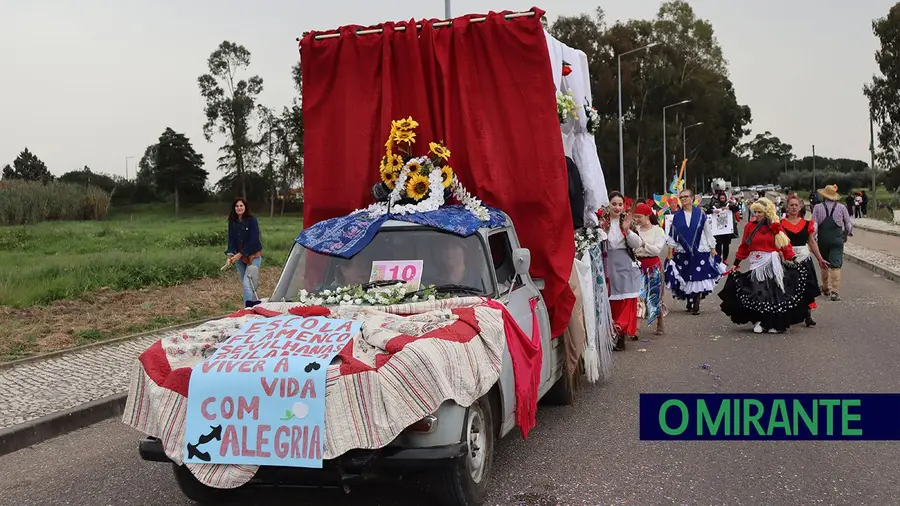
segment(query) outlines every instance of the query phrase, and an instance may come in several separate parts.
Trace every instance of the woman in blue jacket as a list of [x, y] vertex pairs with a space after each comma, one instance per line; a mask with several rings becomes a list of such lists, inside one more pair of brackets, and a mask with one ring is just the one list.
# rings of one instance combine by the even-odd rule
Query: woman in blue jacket
[[249, 265], [254, 265], [258, 270], [261, 266], [262, 254], [262, 247], [258, 222], [256, 218], [251, 215], [249, 207], [244, 198], [235, 198], [228, 220], [228, 248], [226, 253], [228, 257], [228, 263], [236, 266], [242, 284], [245, 307], [252, 307], [260, 303], [256, 296], [257, 287], [251, 286], [251, 282], [247, 275], [247, 269]]

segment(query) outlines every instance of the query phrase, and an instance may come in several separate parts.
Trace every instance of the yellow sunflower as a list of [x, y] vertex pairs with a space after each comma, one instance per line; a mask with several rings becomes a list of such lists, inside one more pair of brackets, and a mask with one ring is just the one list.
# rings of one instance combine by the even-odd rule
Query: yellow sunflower
[[393, 190], [395, 186], [398, 177], [398, 173], [389, 169], [380, 171], [381, 179], [388, 188]]
[[406, 119], [396, 120], [392, 121], [392, 130], [402, 130], [406, 131], [415, 129], [419, 126], [418, 122], [414, 121], [411, 116]]
[[451, 185], [454, 175], [453, 169], [448, 165], [441, 168], [442, 182], [443, 187], [448, 187]]
[[397, 130], [392, 133], [392, 140], [397, 143], [401, 143], [410, 144], [415, 142], [415, 132], [406, 130]]
[[401, 156], [394, 154], [389, 154], [386, 159], [385, 167], [394, 172], [399, 172], [402, 168], [405, 162]]
[[425, 176], [420, 174], [410, 175], [406, 185], [406, 192], [408, 196], [416, 201], [422, 200], [427, 194], [429, 190], [429, 179]]
[[420, 174], [422, 171], [422, 167], [420, 163], [418, 162], [412, 161], [407, 165], [409, 173], [409, 177], [415, 174]]
[[429, 145], [430, 152], [439, 158], [444, 160], [448, 160], [450, 156], [450, 150], [438, 143], [432, 142]]

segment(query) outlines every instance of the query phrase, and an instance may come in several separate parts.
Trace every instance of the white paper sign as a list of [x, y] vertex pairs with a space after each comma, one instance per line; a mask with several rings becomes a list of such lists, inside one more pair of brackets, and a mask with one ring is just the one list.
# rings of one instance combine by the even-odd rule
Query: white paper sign
[[712, 227], [713, 235], [717, 236], [722, 235], [730, 235], [734, 233], [734, 220], [732, 212], [726, 210], [710, 215], [712, 222]]
[[672, 213], [664, 215], [664, 227], [666, 234], [666, 235], [670, 235], [671, 227], [673, 222], [674, 216]]

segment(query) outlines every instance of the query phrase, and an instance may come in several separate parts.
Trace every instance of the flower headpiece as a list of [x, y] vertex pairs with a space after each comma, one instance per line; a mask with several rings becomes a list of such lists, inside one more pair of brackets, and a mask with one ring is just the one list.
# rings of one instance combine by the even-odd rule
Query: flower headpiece
[[427, 156], [414, 157], [412, 147], [416, 140], [416, 129], [419, 124], [412, 117], [408, 118], [392, 121], [391, 130], [385, 145], [385, 154], [381, 161], [379, 171], [382, 181], [375, 185], [372, 191], [377, 202], [366, 209], [370, 214], [378, 216], [388, 213], [405, 214], [420, 212], [435, 211], [445, 204], [450, 197], [454, 197], [472, 213], [482, 221], [488, 221], [489, 215], [488, 210], [461, 185], [449, 163], [451, 151], [441, 143], [429, 142]]

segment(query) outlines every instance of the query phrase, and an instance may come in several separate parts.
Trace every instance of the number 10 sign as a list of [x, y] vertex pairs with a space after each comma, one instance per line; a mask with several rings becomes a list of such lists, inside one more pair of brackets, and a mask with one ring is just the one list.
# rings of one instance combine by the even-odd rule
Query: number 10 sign
[[373, 263], [370, 281], [395, 280], [401, 280], [406, 282], [408, 292], [419, 290], [422, 278], [423, 264], [423, 260], [408, 260], [404, 261], [375, 261]]

